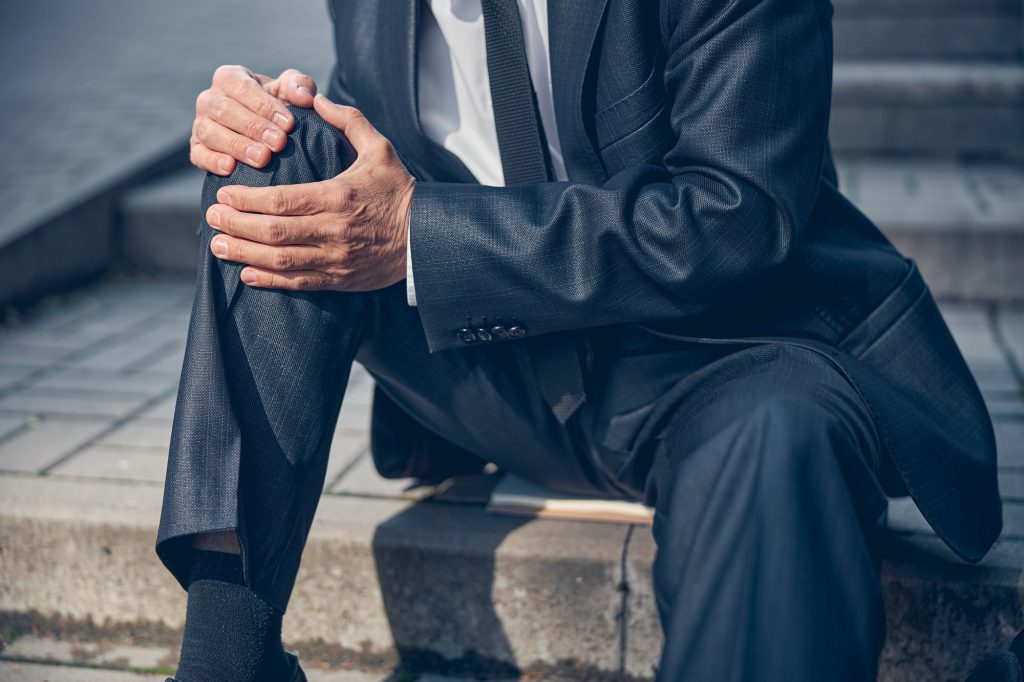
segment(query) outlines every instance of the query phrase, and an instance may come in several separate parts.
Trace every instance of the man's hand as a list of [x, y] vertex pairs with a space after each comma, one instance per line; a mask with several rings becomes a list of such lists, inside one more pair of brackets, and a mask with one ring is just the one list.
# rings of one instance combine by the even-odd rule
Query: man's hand
[[228, 175], [233, 172], [237, 161], [260, 168], [270, 161], [272, 151], [281, 151], [286, 143], [286, 134], [295, 122], [285, 104], [307, 107], [313, 106], [316, 85], [312, 78], [293, 69], [286, 70], [276, 79], [254, 73], [243, 66], [221, 66], [214, 73], [211, 87], [199, 94], [196, 104], [196, 116], [192, 127], [190, 160], [199, 168], [218, 175]]
[[304, 290], [368, 291], [387, 287], [406, 277], [406, 246], [408, 219], [415, 181], [398, 158], [393, 147], [356, 108], [331, 103], [325, 96], [318, 95], [313, 106], [322, 118], [342, 131], [358, 153], [356, 161], [335, 178], [313, 183], [255, 188], [228, 186], [218, 191], [218, 202], [207, 210], [207, 223], [223, 233], [211, 239], [211, 250], [220, 259], [248, 264], [239, 274], [243, 282], [252, 286]]

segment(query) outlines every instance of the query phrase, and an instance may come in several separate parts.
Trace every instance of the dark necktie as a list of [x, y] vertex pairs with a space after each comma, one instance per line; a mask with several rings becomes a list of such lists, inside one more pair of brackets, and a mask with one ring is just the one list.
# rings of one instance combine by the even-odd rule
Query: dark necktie
[[[489, 82], [505, 185], [552, 181], [551, 164], [528, 67], [523, 34], [516, 0], [482, 0]], [[540, 391], [558, 420], [563, 424], [586, 399], [578, 349], [571, 339], [541, 338], [531, 345], [531, 353]]]

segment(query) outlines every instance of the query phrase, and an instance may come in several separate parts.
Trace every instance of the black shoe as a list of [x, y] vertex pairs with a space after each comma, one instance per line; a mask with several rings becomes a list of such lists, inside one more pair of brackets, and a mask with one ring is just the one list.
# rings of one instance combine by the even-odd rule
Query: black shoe
[[[287, 682], [307, 682], [307, 679], [295, 655], [286, 652], [286, 654], [293, 664], [293, 671]], [[164, 682], [178, 682], [173, 678], [167, 678]]]
[[968, 678], [966, 682], [1024, 682], [1024, 671], [1022, 671], [1021, 664], [1016, 655], [1008, 651], [1001, 651], [992, 654], [985, 658], [976, 666]]

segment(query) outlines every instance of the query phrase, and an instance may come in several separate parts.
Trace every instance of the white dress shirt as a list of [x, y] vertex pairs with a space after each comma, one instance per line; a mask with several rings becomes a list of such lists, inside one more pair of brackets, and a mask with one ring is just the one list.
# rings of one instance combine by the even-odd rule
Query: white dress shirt
[[[458, 157], [481, 185], [504, 186], [503, 174], [491, 99], [486, 58], [485, 32], [480, 0], [422, 0], [418, 45], [417, 93], [420, 125], [426, 136]], [[552, 96], [548, 40], [547, 0], [517, 0], [522, 24], [527, 60], [555, 176], [559, 181], [567, 178], [559, 141]], [[410, 305], [416, 305], [410, 242], [407, 246], [407, 297]]]

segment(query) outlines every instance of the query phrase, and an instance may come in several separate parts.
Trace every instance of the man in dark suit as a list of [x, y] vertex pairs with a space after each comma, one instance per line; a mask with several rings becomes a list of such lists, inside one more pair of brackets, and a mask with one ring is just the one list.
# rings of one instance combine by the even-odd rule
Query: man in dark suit
[[200, 269], [172, 441], [157, 553], [190, 593], [179, 680], [300, 679], [301, 670], [280, 647], [280, 627], [324, 477], [328, 448], [352, 361], [363, 363], [376, 380], [372, 433], [375, 462], [384, 475], [434, 478], [477, 469], [486, 461], [554, 488], [642, 499], [655, 507], [655, 592], [666, 640], [659, 680], [873, 680], [884, 635], [878, 540], [885, 526], [886, 495], [911, 494], [935, 530], [962, 558], [979, 561], [1002, 528], [992, 428], [979, 392], [917, 271], [839, 191], [827, 141], [832, 65], [831, 8], [827, 0], [643, 1], [637, 0], [333, 0], [337, 63], [325, 98], [297, 71], [273, 79], [225, 66], [198, 100], [192, 159], [210, 173], [204, 190]]

